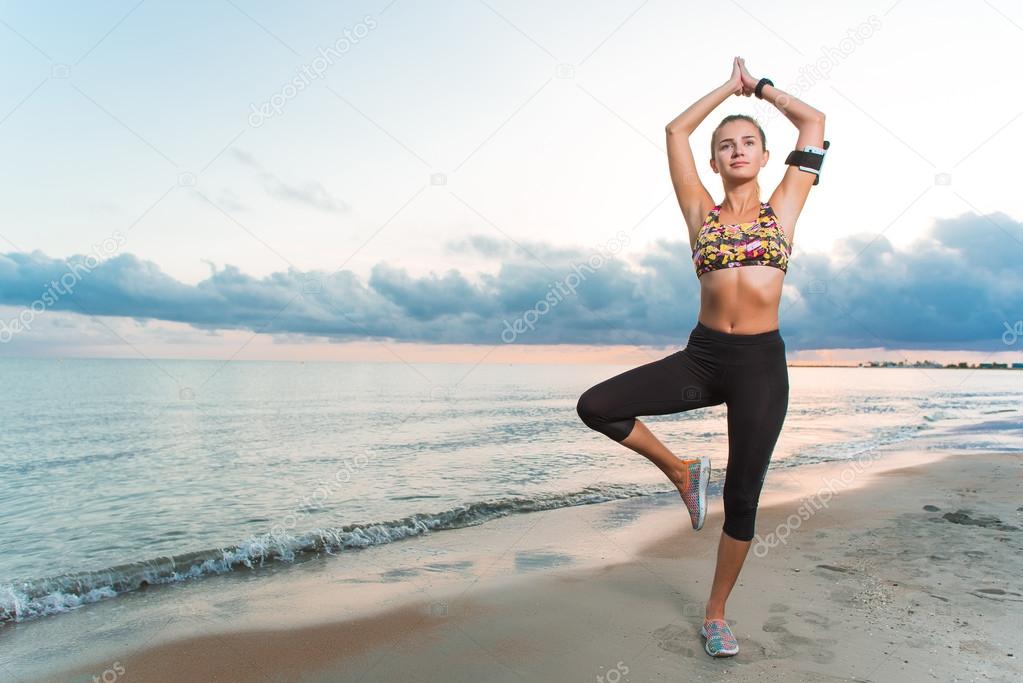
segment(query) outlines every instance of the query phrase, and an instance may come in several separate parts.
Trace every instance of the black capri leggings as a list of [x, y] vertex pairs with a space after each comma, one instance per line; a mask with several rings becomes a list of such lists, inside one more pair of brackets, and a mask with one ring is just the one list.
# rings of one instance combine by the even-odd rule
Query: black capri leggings
[[725, 515], [723, 531], [735, 539], [749, 541], [754, 537], [756, 511], [772, 453], [787, 413], [789, 385], [784, 342], [778, 329], [756, 334], [734, 334], [712, 329], [697, 321], [683, 350], [615, 376], [589, 388], [578, 399], [577, 412], [586, 425], [618, 442], [624, 440], [634, 427], [636, 416], [670, 414], [727, 403], [728, 462], [723, 492]]

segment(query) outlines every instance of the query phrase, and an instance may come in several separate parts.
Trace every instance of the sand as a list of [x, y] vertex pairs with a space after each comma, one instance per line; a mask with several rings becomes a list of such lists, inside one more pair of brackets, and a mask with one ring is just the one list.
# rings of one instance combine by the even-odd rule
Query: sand
[[[385, 593], [371, 575], [363, 585], [325, 586], [323, 576], [308, 572], [303, 582], [284, 579], [288, 572], [251, 582], [250, 600], [266, 607], [259, 617], [214, 630], [209, 619], [196, 619], [193, 635], [110, 650], [99, 643], [74, 651], [63, 672], [44, 680], [169, 681], [678, 681], [1023, 681], [1023, 581], [1023, 457], [1016, 453], [932, 451], [887, 452], [845, 464], [830, 463], [770, 471], [757, 518], [757, 535], [725, 613], [739, 641], [740, 654], [726, 659], [707, 656], [699, 633], [723, 517], [721, 498], [714, 498], [705, 528], [694, 532], [679, 498], [641, 506], [625, 501], [513, 516], [471, 529], [403, 542], [405, 562], [380, 569], [407, 573], [403, 594]], [[465, 570], [433, 574], [415, 566], [430, 562], [423, 554], [446, 535], [446, 561]], [[359, 612], [340, 608], [343, 592], [362, 591]], [[282, 616], [292, 604], [303, 604], [302, 616]], [[273, 609], [286, 625], [273, 628]]]

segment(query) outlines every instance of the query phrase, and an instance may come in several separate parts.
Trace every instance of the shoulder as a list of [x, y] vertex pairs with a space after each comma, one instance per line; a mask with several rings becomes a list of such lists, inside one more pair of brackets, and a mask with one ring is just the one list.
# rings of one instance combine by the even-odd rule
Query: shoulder
[[791, 245], [794, 237], [794, 226], [796, 217], [798, 217], [798, 213], [788, 218], [784, 217], [777, 212], [772, 202], [765, 202], [767, 214], [766, 220], [784, 236], [786, 241]]
[[691, 235], [691, 243], [695, 244], [696, 241], [705, 228], [716, 220], [720, 208], [720, 204], [714, 204], [712, 200], [699, 206], [688, 221]]

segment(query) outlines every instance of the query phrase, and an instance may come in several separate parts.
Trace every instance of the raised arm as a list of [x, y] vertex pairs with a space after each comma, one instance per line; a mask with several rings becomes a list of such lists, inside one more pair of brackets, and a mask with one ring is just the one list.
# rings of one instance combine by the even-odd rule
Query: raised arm
[[[806, 144], [823, 148], [825, 125], [825, 114], [779, 88], [766, 83], [761, 92], [762, 98], [777, 107], [798, 129], [798, 134], [795, 149], [802, 149]], [[817, 176], [812, 173], [799, 170], [798, 166], [789, 165], [780, 183], [770, 197], [769, 201], [791, 245], [793, 240], [795, 225]], [[751, 92], [760, 79], [750, 75], [743, 61], [740, 57], [739, 62], [744, 92]]]
[[666, 142], [670, 175], [680, 208], [689, 229], [690, 245], [694, 244], [703, 220], [714, 204], [713, 199], [701, 181], [696, 166], [689, 138], [703, 120], [730, 95], [744, 95], [738, 58], [733, 61], [732, 76], [723, 84], [702, 97], [666, 125]]

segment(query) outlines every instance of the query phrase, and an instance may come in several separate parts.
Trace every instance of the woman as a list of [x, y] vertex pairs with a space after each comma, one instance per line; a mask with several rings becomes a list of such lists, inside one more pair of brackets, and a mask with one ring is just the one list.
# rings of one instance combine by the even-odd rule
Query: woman
[[636, 416], [669, 414], [725, 403], [727, 407], [728, 460], [723, 491], [724, 521], [717, 553], [717, 565], [700, 635], [706, 638], [705, 649], [712, 656], [730, 656], [738, 653], [738, 642], [724, 618], [725, 606], [753, 539], [756, 510], [769, 462], [787, 411], [789, 386], [784, 343], [778, 327], [778, 311], [795, 225], [818, 173], [791, 164], [768, 202], [762, 202], [757, 176], [769, 159], [764, 132], [753, 118], [743, 115], [726, 116], [712, 134], [710, 167], [722, 178], [725, 197], [716, 205], [699, 178], [688, 138], [709, 113], [730, 95], [755, 95], [775, 105], [798, 128], [797, 150], [809, 145], [824, 149], [824, 114], [747, 71], [743, 59], [735, 57], [731, 78], [688, 108], [666, 126], [670, 176], [687, 226], [701, 292], [700, 313], [684, 350], [603, 381], [581, 394], [576, 408], [584, 424], [650, 459], [673, 481], [689, 511], [694, 530], [702, 528], [706, 513], [706, 491], [710, 473], [709, 457], [680, 459], [658, 440]]

